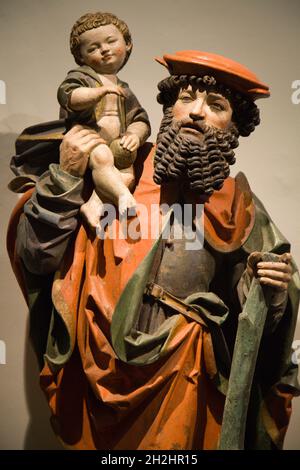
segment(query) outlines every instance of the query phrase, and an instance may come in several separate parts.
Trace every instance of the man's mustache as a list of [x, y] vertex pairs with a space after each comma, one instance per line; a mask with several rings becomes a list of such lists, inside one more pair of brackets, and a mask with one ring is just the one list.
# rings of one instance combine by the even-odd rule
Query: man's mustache
[[208, 131], [209, 127], [209, 126], [200, 120], [192, 120], [187, 118], [178, 122], [178, 129], [185, 128], [190, 128], [202, 133], [203, 134], [204, 134]]

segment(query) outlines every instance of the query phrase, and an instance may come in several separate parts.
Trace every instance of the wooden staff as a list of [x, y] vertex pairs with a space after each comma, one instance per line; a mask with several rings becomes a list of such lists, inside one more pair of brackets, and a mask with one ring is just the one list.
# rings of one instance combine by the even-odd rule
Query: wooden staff
[[[244, 444], [248, 406], [257, 357], [262, 335], [271, 298], [271, 292], [269, 287], [262, 287], [258, 279], [254, 277], [252, 280], [248, 296], [242, 312], [239, 316], [238, 325], [230, 374], [223, 416], [222, 426], [219, 446], [219, 450], [244, 450]], [[262, 261], [269, 262], [284, 261], [283, 256], [277, 255], [273, 253], [264, 253], [262, 257]]]

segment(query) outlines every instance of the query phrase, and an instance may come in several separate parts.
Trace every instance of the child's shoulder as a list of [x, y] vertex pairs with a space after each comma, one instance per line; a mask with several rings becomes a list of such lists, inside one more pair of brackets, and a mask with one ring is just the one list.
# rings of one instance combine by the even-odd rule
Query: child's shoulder
[[98, 75], [91, 67], [86, 65], [83, 65], [70, 70], [69, 71], [66, 78], [68, 79], [73, 78], [86, 80], [89, 82], [93, 81], [98, 82], [98, 84], [102, 85], [102, 84]]
[[120, 86], [124, 87], [125, 88], [129, 88], [129, 84], [128, 83], [123, 81], [118, 78], [117, 80], [117, 84]]

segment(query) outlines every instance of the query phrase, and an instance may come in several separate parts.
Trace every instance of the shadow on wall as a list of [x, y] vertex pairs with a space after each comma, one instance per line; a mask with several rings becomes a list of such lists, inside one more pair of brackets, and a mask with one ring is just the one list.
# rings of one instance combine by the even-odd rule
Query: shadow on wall
[[[24, 356], [24, 371], [16, 371], [16, 375], [20, 377], [24, 374], [25, 384], [25, 395], [29, 417], [29, 423], [26, 430], [26, 423], [24, 423], [24, 441], [23, 448], [29, 450], [48, 449], [53, 450], [62, 448], [55, 436], [51, 428], [49, 420], [50, 414], [47, 404], [42, 392], [39, 387], [39, 374], [37, 361], [28, 339], [29, 326], [27, 321], [26, 333], [24, 340], [25, 345]], [[5, 251], [6, 241], [6, 232], [9, 218], [12, 210], [17, 201], [17, 195], [11, 192], [7, 189], [7, 185], [14, 175], [10, 169], [9, 164], [11, 156], [14, 155], [14, 144], [17, 137], [16, 133], [7, 133], [5, 134], [0, 134], [0, 161], [1, 167], [0, 176], [1, 210], [1, 250]], [[7, 255], [0, 269], [4, 272], [11, 269]], [[15, 426], [22, 426], [24, 422], [18, 422]], [[29, 314], [24, 310], [24, 316]], [[17, 289], [16, 284], [12, 288]], [[21, 295], [21, 291], [15, 295]]]
[[7, 134], [0, 133], [0, 165], [1, 169], [0, 174], [0, 191], [1, 197], [0, 201], [1, 215], [1, 235], [0, 233], [1, 241], [1, 250], [5, 251], [6, 241], [6, 232], [7, 226], [11, 211], [15, 204], [17, 200], [17, 196], [9, 191], [7, 187], [8, 183], [12, 179], [13, 175], [9, 165], [10, 159], [14, 152], [14, 143], [18, 134], [12, 133], [5, 133]]
[[[9, 181], [13, 176], [13, 174], [10, 169], [9, 164], [11, 156], [13, 155], [15, 150], [14, 145], [15, 141], [18, 135], [14, 133], [0, 133], [0, 162], [1, 166], [0, 179], [0, 185], [6, 188]], [[12, 199], [11, 194], [8, 189], [0, 196], [10, 196], [10, 199]], [[2, 205], [5, 209], [6, 204]]]
[[39, 450], [43, 449], [48, 450], [64, 450], [52, 431], [49, 419], [50, 417], [50, 412], [45, 398], [39, 386], [39, 373], [37, 360], [28, 339], [29, 337], [29, 321], [27, 325], [26, 339], [25, 343], [24, 360], [25, 391], [28, 410], [30, 420], [25, 435], [23, 448], [26, 450]]

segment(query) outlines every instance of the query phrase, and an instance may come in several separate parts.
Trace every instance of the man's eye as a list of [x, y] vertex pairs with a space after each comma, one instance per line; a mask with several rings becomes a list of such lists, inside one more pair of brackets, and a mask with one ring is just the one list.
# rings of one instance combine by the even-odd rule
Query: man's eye
[[224, 111], [225, 109], [224, 105], [220, 103], [216, 102], [212, 103], [211, 103], [210, 107], [219, 111]]
[[179, 99], [183, 102], [186, 102], [187, 103], [192, 101], [192, 97], [188, 95], [183, 95], [182, 97], [181, 95]]

